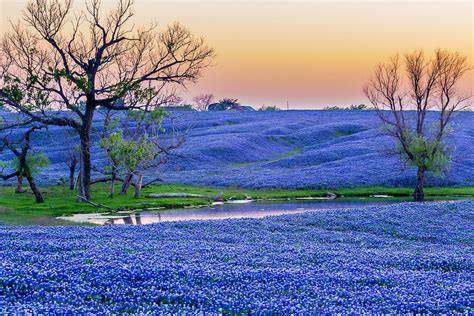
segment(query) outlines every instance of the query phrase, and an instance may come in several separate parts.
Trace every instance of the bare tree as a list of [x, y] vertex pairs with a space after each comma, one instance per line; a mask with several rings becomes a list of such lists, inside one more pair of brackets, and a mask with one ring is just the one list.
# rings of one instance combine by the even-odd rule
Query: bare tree
[[202, 94], [193, 98], [194, 106], [197, 110], [202, 111], [206, 111], [208, 107], [214, 100], [214, 95], [212, 94]]
[[[379, 117], [383, 123], [387, 133], [395, 139], [397, 150], [407, 163], [417, 168], [416, 185], [414, 196], [417, 201], [424, 200], [424, 181], [426, 172], [440, 172], [445, 169], [449, 160], [449, 147], [445, 137], [449, 130], [449, 124], [454, 117], [454, 113], [469, 106], [470, 96], [464, 95], [458, 91], [457, 85], [465, 73], [471, 69], [466, 57], [459, 53], [438, 49], [431, 59], [427, 59], [421, 50], [412, 52], [401, 57], [397, 55], [391, 58], [388, 62], [378, 65], [375, 69], [373, 77], [364, 88], [364, 92], [377, 111]], [[401, 71], [403, 67], [405, 71], [405, 77]]]
[[118, 0], [116, 8], [103, 16], [100, 11], [100, 0], [86, 1], [86, 10], [73, 15], [72, 0], [29, 0], [22, 20], [12, 26], [12, 31], [4, 36], [1, 45], [2, 55], [0, 68], [6, 69], [1, 79], [0, 101], [10, 109], [25, 114], [29, 119], [45, 124], [71, 127], [77, 131], [80, 139], [80, 179], [78, 196], [90, 201], [91, 167], [91, 133], [95, 110], [100, 107], [118, 110], [126, 110], [139, 107], [144, 91], [159, 88], [166, 84], [184, 85], [196, 81], [214, 56], [213, 49], [207, 46], [202, 38], [196, 38], [187, 29], [176, 23], [160, 31], [154, 24], [147, 27], [137, 27], [132, 24], [133, 0]]

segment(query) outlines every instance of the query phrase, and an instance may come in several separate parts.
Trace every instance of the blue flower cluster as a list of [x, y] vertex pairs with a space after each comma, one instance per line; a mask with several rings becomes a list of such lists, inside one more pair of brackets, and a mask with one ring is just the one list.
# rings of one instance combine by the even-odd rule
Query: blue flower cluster
[[[414, 186], [416, 171], [405, 167], [396, 156], [390, 154], [393, 150], [392, 140], [384, 134], [375, 111], [287, 111], [233, 112], [177, 112], [173, 113], [176, 124], [184, 130], [191, 128], [187, 136], [187, 141], [176, 156], [169, 163], [154, 170], [153, 178], [157, 175], [167, 182], [214, 186], [234, 186], [254, 188], [267, 187], [308, 188], [349, 187], [375, 185], [400, 186]], [[474, 185], [474, 152], [471, 147], [474, 142], [474, 112], [457, 113], [450, 136], [454, 159], [446, 177], [428, 176], [427, 185], [444, 186]], [[55, 184], [59, 178], [67, 176], [67, 166], [62, 162], [66, 159], [68, 151], [64, 144], [72, 144], [74, 140], [65, 142], [63, 128], [51, 127], [46, 135], [35, 135], [34, 147], [48, 155], [52, 163], [38, 179], [43, 183]], [[105, 163], [105, 158], [96, 143], [93, 149], [93, 162], [97, 167]], [[8, 152], [0, 153], [0, 160], [7, 160]], [[95, 127], [101, 127], [100, 116], [96, 117]], [[169, 122], [165, 122], [165, 127], [169, 126]]]
[[190, 222], [172, 222], [140, 226], [79, 227], [30, 227], [0, 226], [0, 313], [50, 314], [111, 313], [248, 314], [383, 313], [460, 313], [469, 314], [474, 312], [473, 250], [474, 201], [423, 204], [407, 203], [381, 207], [322, 211], [257, 219]]

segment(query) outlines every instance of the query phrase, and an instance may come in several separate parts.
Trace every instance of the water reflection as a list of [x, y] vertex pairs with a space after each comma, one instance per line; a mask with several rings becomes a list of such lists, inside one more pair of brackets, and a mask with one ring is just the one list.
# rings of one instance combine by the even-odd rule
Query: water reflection
[[[108, 219], [102, 224], [106, 225], [116, 225], [120, 224], [135, 225], [143, 225], [142, 221], [141, 212], [136, 212], [134, 213], [124, 217], [116, 217]], [[161, 222], [161, 214], [157, 211], [155, 215], [157, 218], [156, 222]]]
[[155, 211], [146, 210], [142, 210], [134, 212], [111, 214], [79, 214], [61, 218], [79, 223], [92, 223], [102, 225], [138, 225], [170, 221], [197, 220], [214, 220], [244, 218], [261, 218], [267, 216], [302, 213], [302, 212], [341, 208], [355, 208], [373, 205], [384, 205], [392, 203], [403, 202], [403, 199], [392, 199], [370, 200], [358, 199], [356, 200], [337, 200], [281, 201], [273, 201], [257, 202], [241, 204], [225, 204], [193, 209], [175, 209]]

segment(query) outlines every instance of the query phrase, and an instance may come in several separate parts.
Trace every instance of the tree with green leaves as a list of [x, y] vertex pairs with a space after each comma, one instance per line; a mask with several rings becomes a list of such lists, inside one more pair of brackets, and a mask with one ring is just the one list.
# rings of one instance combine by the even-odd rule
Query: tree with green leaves
[[396, 55], [387, 62], [377, 66], [373, 77], [364, 89], [365, 94], [374, 106], [386, 132], [395, 139], [397, 152], [401, 155], [404, 161], [417, 169], [414, 197], [416, 201], [422, 201], [424, 197], [425, 172], [440, 173], [445, 170], [450, 159], [449, 146], [446, 136], [450, 130], [450, 124], [454, 117], [456, 112], [470, 106], [470, 95], [461, 93], [458, 88], [458, 84], [462, 78], [472, 67], [468, 64], [467, 57], [458, 53], [439, 49], [434, 52], [434, 56], [428, 59], [422, 51], [417, 51], [407, 54], [402, 57]]
[[[0, 151], [5, 148], [9, 149], [14, 154], [14, 159], [11, 161], [13, 172], [7, 175], [0, 175], [3, 180], [7, 180], [14, 177], [18, 177], [16, 191], [18, 193], [23, 193], [22, 185], [23, 177], [26, 178], [32, 191], [35, 196], [36, 202], [40, 203], [44, 202], [44, 198], [36, 183], [35, 176], [42, 167], [49, 165], [49, 159], [43, 153], [31, 154], [31, 135], [43, 127], [41, 126], [32, 126], [34, 127], [29, 127], [23, 132], [18, 132], [13, 135], [8, 134], [4, 135], [0, 138]], [[2, 166], [6, 166], [4, 162]]]
[[190, 31], [176, 23], [160, 31], [155, 24], [137, 27], [132, 24], [133, 0], [118, 0], [115, 8], [103, 16], [100, 0], [86, 1], [86, 11], [73, 12], [72, 0], [30, 0], [27, 5], [22, 20], [12, 26], [11, 32], [5, 34], [1, 43], [1, 54], [0, 103], [9, 109], [23, 114], [30, 120], [44, 124], [70, 127], [78, 133], [80, 140], [80, 179], [78, 188], [80, 200], [91, 200], [91, 137], [96, 109], [103, 108], [118, 110], [140, 109], [143, 95], [148, 90], [158, 90], [171, 85], [183, 85], [197, 80], [205, 68], [209, 66], [214, 54], [213, 49], [207, 46], [202, 38], [194, 37]]
[[[123, 126], [111, 125], [117, 127], [100, 140], [100, 145], [104, 150], [108, 159], [108, 169], [111, 175], [111, 184], [109, 196], [113, 195], [113, 187], [119, 173], [123, 176], [121, 194], [126, 194], [129, 187], [133, 184], [135, 188], [134, 196], [138, 198], [141, 193], [141, 189], [143, 185], [143, 177], [150, 168], [166, 163], [168, 157], [172, 155], [174, 150], [180, 147], [184, 142], [184, 134], [179, 132], [171, 125], [170, 130], [166, 131], [162, 124], [163, 120], [170, 117], [170, 114], [159, 107], [155, 107], [150, 111], [138, 110], [129, 111], [124, 121]], [[133, 127], [127, 129], [128, 125]], [[152, 181], [156, 181], [155, 177]]]

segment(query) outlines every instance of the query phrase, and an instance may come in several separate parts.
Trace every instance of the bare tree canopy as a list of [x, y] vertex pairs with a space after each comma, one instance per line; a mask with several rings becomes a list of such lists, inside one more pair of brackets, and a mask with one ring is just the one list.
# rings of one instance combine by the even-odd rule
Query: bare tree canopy
[[214, 95], [212, 94], [202, 94], [193, 98], [194, 106], [197, 110], [201, 111], [205, 111], [207, 110], [209, 105], [214, 101]]
[[177, 22], [160, 31], [154, 23], [144, 28], [132, 24], [133, 10], [133, 0], [119, 0], [115, 8], [106, 14], [102, 14], [99, 0], [86, 1], [86, 10], [73, 13], [72, 0], [30, 0], [24, 12], [23, 19], [12, 26], [12, 30], [3, 37], [1, 44], [1, 68], [3, 72], [1, 80], [0, 101], [10, 109], [24, 114], [32, 120], [47, 124], [72, 127], [78, 132], [81, 142], [81, 176], [78, 194], [90, 200], [90, 159], [91, 133], [94, 111], [99, 107], [118, 110], [138, 108], [144, 99], [150, 104], [149, 98], [160, 95], [158, 103], [162, 102], [162, 94], [170, 84], [183, 85], [197, 80], [205, 68], [209, 66], [214, 54], [213, 49], [206, 45], [203, 39], [194, 36]]
[[[401, 57], [397, 55], [391, 58], [388, 62], [380, 64], [376, 67], [373, 76], [364, 89], [366, 95], [375, 108], [388, 133], [396, 140], [397, 148], [409, 164], [417, 167], [417, 183], [414, 195], [419, 199], [423, 199], [423, 191], [424, 175], [426, 171], [439, 172], [444, 169], [449, 158], [445, 136], [454, 113], [470, 106], [471, 96], [458, 91], [457, 85], [465, 73], [471, 69], [466, 57], [459, 53], [438, 49], [429, 60], [421, 50], [409, 53]], [[435, 120], [427, 120], [430, 111], [434, 112]]]

